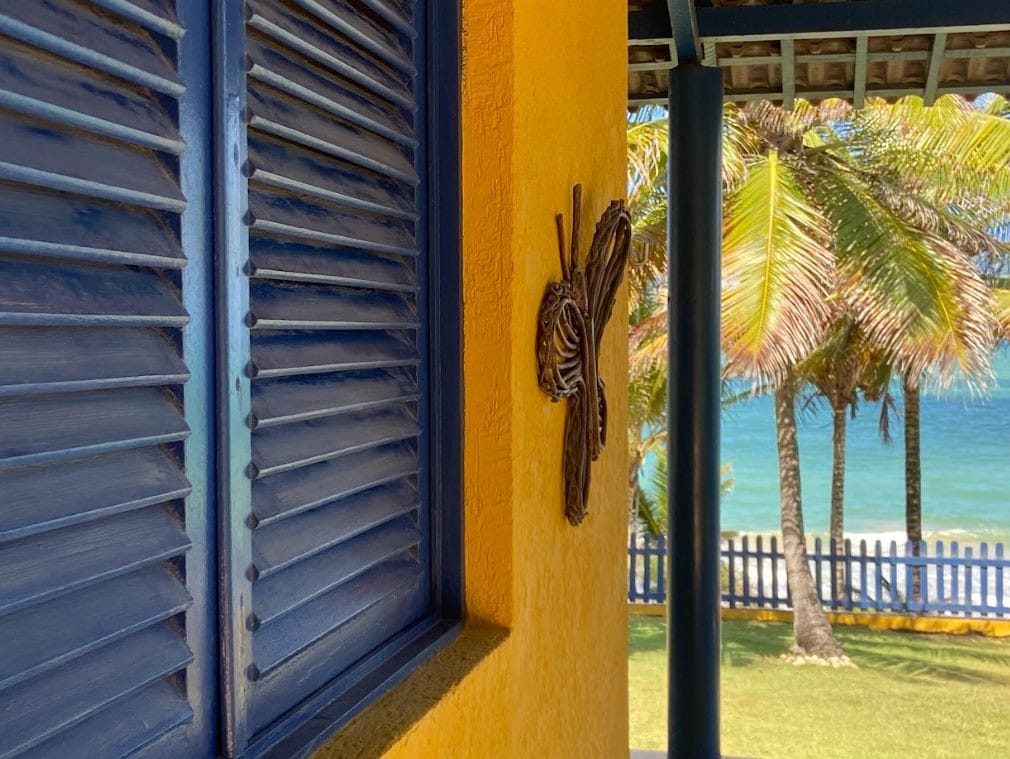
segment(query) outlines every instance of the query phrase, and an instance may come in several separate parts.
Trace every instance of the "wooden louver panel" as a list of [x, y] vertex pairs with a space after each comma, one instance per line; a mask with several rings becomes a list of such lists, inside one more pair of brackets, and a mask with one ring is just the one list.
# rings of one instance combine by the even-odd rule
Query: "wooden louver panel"
[[173, 0], [0, 0], [0, 755], [122, 757], [157, 741], [182, 740], [193, 715], [183, 682], [194, 655], [188, 637], [191, 604], [186, 557], [192, 546], [184, 500], [192, 489], [186, 474], [185, 442], [192, 432], [184, 414], [185, 384], [189, 378], [181, 330], [190, 321], [181, 296], [186, 255], [179, 235], [187, 205], [182, 191], [179, 98], [186, 92], [179, 74], [179, 41], [182, 37]]
[[249, 0], [246, 4], [246, 125], [247, 141], [250, 363], [245, 374], [251, 378], [251, 541], [252, 611], [241, 627], [251, 631], [251, 665], [238, 675], [248, 679], [247, 729], [253, 737], [428, 611], [429, 589], [423, 449], [424, 419], [423, 304], [424, 263], [419, 248], [417, 105], [414, 100], [413, 36], [408, 17], [385, 2], [364, 4], [342, 0]]

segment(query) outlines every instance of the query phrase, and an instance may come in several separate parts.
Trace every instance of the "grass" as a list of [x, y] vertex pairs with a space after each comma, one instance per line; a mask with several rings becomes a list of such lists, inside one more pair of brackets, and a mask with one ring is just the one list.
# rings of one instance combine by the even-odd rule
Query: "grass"
[[[777, 623], [726, 621], [723, 625], [721, 697], [722, 711], [722, 750], [727, 755], [760, 759], [873, 759], [1010, 757], [1010, 642], [983, 638], [872, 631], [856, 628], [840, 628], [835, 631], [859, 670], [793, 666], [777, 658], [791, 643], [791, 626]], [[665, 748], [666, 661], [664, 621], [653, 618], [631, 617], [629, 633], [629, 683], [632, 748], [659, 749]]]

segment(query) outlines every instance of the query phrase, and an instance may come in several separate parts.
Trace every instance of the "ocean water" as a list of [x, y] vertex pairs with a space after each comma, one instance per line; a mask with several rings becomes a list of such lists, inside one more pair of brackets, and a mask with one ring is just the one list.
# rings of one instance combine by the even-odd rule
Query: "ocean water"
[[[995, 358], [998, 386], [981, 399], [958, 387], [940, 396], [923, 392], [921, 408], [921, 437], [924, 538], [974, 542], [982, 540], [1010, 543], [1010, 356], [1003, 352]], [[779, 531], [778, 476], [772, 397], [760, 397], [735, 404], [722, 413], [722, 461], [731, 465], [735, 486], [722, 500], [721, 521], [723, 531], [770, 533]], [[878, 434], [879, 405], [864, 403], [848, 426], [845, 520], [846, 536], [904, 539], [904, 482], [903, 433], [900, 417], [892, 416], [892, 445], [883, 445]], [[827, 534], [829, 519], [832, 433], [829, 409], [825, 407], [799, 417], [801, 477], [805, 525], [809, 534]]]

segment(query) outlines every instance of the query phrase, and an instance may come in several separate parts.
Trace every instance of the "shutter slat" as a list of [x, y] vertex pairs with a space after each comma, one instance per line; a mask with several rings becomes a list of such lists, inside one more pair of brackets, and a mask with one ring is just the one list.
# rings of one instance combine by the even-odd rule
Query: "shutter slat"
[[418, 292], [413, 271], [404, 260], [350, 250], [336, 252], [314, 246], [297, 243], [284, 243], [255, 237], [251, 246], [251, 276], [259, 279], [300, 282], [413, 293]]
[[183, 554], [190, 546], [190, 541], [176, 520], [160, 505], [138, 511], [130, 512], [29, 538], [0, 546], [0, 614], [6, 614], [143, 567], [159, 563], [168, 558]]
[[192, 719], [194, 713], [172, 682], [160, 681], [116, 704], [115, 708], [102, 711], [37, 747], [40, 756], [71, 757], [83, 746], [88, 746], [92, 756], [104, 759], [119, 759], [133, 754]]
[[248, 110], [250, 127], [343, 160], [377, 173], [416, 186], [418, 179], [407, 149], [369, 131], [302, 103], [278, 89], [257, 82], [248, 91]]
[[422, 538], [412, 519], [400, 519], [377, 529], [360, 535], [324, 552], [314, 554], [300, 562], [272, 576], [258, 580], [254, 587], [254, 616], [259, 625], [267, 625], [369, 569], [417, 546]]
[[398, 557], [400, 562], [410, 564], [415, 562], [407, 554], [421, 542], [422, 536], [411, 519], [401, 519], [354, 538], [336, 548], [317, 554], [257, 584], [254, 590], [254, 621], [257, 631], [273, 623], [364, 573]]
[[[276, 524], [260, 527], [256, 533], [253, 559], [260, 581], [289, 566], [412, 511], [419, 507], [416, 489], [402, 483], [380, 487], [314, 510], [308, 511]], [[409, 527], [414, 528], [413, 520], [408, 520]]]
[[0, 694], [0, 713], [5, 717], [5, 730], [0, 732], [0, 755], [16, 755], [31, 748], [136, 692], [187, 666], [192, 657], [186, 645], [172, 629], [162, 624], [131, 635], [114, 645], [77, 659], [51, 672], [23, 683]]
[[416, 38], [417, 33], [411, 21], [412, 17], [412, 4], [411, 0], [404, 2], [400, 0], [392, 0], [388, 2], [384, 0], [361, 0], [362, 5], [370, 9], [399, 32], [412, 40]]
[[49, 0], [29, 3], [18, 0], [3, 2], [0, 18], [0, 32], [55, 54], [140, 85], [178, 98], [184, 91], [174, 67], [148, 33], [139, 27], [124, 21], [117, 22], [98, 15], [86, 7], [68, 0]]
[[6, 41], [0, 49], [0, 105], [13, 110], [114, 138], [177, 154], [182, 152], [182, 143], [176, 125], [162, 105], [142, 91], [135, 91], [110, 83], [108, 79], [86, 68], [65, 64], [57, 59], [32, 54], [25, 48]]
[[250, 179], [259, 184], [275, 187], [372, 213], [415, 222], [418, 216], [411, 201], [408, 186], [370, 172], [363, 172], [357, 167], [317, 152], [255, 132], [250, 135], [249, 154]]
[[415, 419], [405, 408], [363, 412], [355, 412], [335, 418], [320, 419], [263, 430], [255, 435], [253, 441], [253, 465], [257, 477], [265, 477], [278, 473], [308, 466], [389, 443], [414, 438], [420, 433]]
[[113, 341], [106, 330], [83, 328], [61, 329], [36, 329], [0, 328], [0, 398], [7, 396], [185, 383], [189, 376], [189, 371], [173, 346], [162, 336], [153, 331], [126, 329], [118, 330]]
[[409, 443], [396, 443], [314, 465], [309, 468], [279, 474], [257, 483], [253, 496], [253, 515], [259, 525], [265, 525], [384, 484], [418, 474], [419, 466], [416, 449]]
[[[181, 268], [185, 263], [178, 241], [162, 221], [152, 214], [99, 200], [86, 201], [5, 185], [0, 187], [0, 215], [5, 220], [0, 232], [0, 252], [172, 268]], [[107, 292], [116, 282], [147, 281], [144, 296], [162, 302], [166, 299], [153, 290], [165, 290], [150, 273], [122, 272], [104, 288], [100, 287], [104, 270], [83, 270], [77, 277], [90, 277], [91, 281], [80, 285], [81, 289], [94, 285]], [[68, 268], [59, 269], [59, 277], [72, 277]], [[24, 277], [30, 279], [40, 276], [26, 271]], [[2, 262], [5, 272], [13, 265], [9, 262]]]
[[416, 243], [408, 224], [401, 220], [355, 213], [347, 213], [334, 206], [314, 202], [298, 195], [268, 187], [253, 187], [250, 192], [249, 201], [254, 231], [262, 229], [297, 238], [346, 246], [356, 249], [410, 256], [417, 256]]
[[251, 326], [258, 329], [327, 330], [368, 330], [383, 329], [404, 330], [417, 328], [418, 324], [416, 315], [405, 299], [399, 295], [390, 293], [373, 293], [351, 290], [339, 291], [334, 288], [320, 288], [308, 286], [290, 286], [282, 284], [254, 284], [251, 289]]
[[257, 728], [264, 727], [285, 712], [289, 705], [297, 703], [329, 682], [356, 662], [374, 650], [379, 642], [375, 631], [402, 630], [427, 610], [427, 600], [422, 592], [423, 580], [401, 587], [349, 621], [335, 633], [320, 640], [309, 650], [252, 684], [251, 723]]
[[261, 39], [250, 38], [246, 54], [255, 62], [248, 71], [248, 76], [326, 112], [409, 148], [415, 148], [418, 142], [412, 135], [412, 127], [402, 111], [345, 82], [326, 76], [287, 49], [275, 47]]
[[161, 390], [154, 388], [130, 388], [115, 392], [99, 392], [50, 396], [20, 400], [7, 400], [0, 402], [0, 428], [6, 432], [0, 440], [0, 469], [178, 441], [188, 436], [189, 429], [179, 410]]
[[166, 283], [153, 272], [53, 264], [43, 266], [14, 260], [0, 260], [0, 325], [77, 326], [140, 326], [183, 327], [188, 321], [187, 314]]
[[373, 408], [397, 402], [409, 402], [418, 400], [417, 389], [413, 379], [405, 374], [394, 374], [382, 370], [368, 373], [353, 373], [293, 378], [260, 382], [255, 385], [252, 398], [254, 427], [258, 429], [288, 423]]
[[349, 370], [413, 366], [420, 361], [413, 345], [390, 334], [367, 332], [330, 335], [307, 333], [253, 335], [252, 350], [251, 375], [256, 378], [266, 378], [312, 374]]
[[270, 0], [247, 0], [246, 5], [250, 11], [248, 23], [251, 28], [319, 63], [333, 72], [410, 111], [416, 110], [416, 106], [402, 76], [396, 74], [365, 56], [353, 45], [341, 38], [328, 33], [301, 15], [293, 12]]
[[370, 569], [282, 617], [274, 623], [255, 632], [253, 636], [254, 661], [261, 675], [268, 674], [317, 641], [336, 631], [351, 619], [402, 588], [414, 585], [421, 575], [421, 567], [414, 560], [395, 560]]
[[185, 497], [191, 489], [188, 481], [167, 452], [160, 448], [149, 448], [66, 463], [56, 468], [22, 468], [0, 473], [0, 543], [72, 525]]
[[179, 24], [175, 13], [173, 0], [165, 0], [161, 2], [152, 2], [152, 0], [90, 0], [96, 4], [114, 12], [151, 30], [177, 40], [182, 37], [183, 29]]
[[147, 207], [181, 212], [186, 205], [177, 184], [167, 173], [156, 155], [148, 150], [133, 148], [32, 122], [3, 118], [0, 122], [0, 179]]
[[0, 617], [0, 640], [5, 641], [0, 651], [0, 691], [159, 622], [185, 610], [191, 602], [190, 595], [177, 577], [163, 567], [151, 567], [50, 601], [17, 613]]
[[342, 3], [329, 3], [316, 0], [295, 0], [296, 4], [311, 13], [367, 51], [411, 77], [415, 75], [416, 70], [410, 58], [411, 54], [409, 47], [402, 44], [395, 35], [370, 22], [365, 14]]

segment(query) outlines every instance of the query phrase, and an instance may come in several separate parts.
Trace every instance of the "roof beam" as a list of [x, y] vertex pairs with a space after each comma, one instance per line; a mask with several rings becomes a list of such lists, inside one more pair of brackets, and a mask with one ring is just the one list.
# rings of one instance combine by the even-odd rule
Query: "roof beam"
[[[871, 2], [847, 2], [750, 6], [701, 7], [696, 10], [698, 36], [703, 42], [748, 41], [812, 38], [851, 37], [863, 32], [869, 36], [986, 31], [1010, 28], [1010, 5], [1004, 0], [875, 0]], [[629, 45], [666, 44], [673, 36], [669, 10], [663, 3], [648, 9], [629, 13]], [[694, 5], [688, 0], [666, 0], [672, 5]]]
[[923, 98], [925, 105], [932, 105], [936, 99], [942, 60], [943, 62], [947, 40], [947, 35], [944, 31], [935, 35], [933, 41], [929, 59]]
[[671, 52], [677, 53], [674, 59], [681, 63], [699, 63], [702, 58], [702, 50], [699, 38], [694, 0], [666, 0], [668, 19], [671, 28], [672, 48]]
[[796, 92], [795, 69], [795, 62], [794, 41], [791, 39], [784, 39], [781, 43], [781, 55], [782, 59], [781, 66], [782, 97], [783, 107], [787, 110], [792, 110], [794, 104]]
[[854, 85], [853, 104], [855, 108], [862, 108], [865, 100], [867, 73], [868, 51], [868, 38], [866, 34], [862, 34], [857, 37], [856, 44], [856, 53], [854, 67]]
[[[984, 83], [974, 84], [939, 86], [937, 90], [937, 96], [946, 94], [979, 95], [989, 93], [996, 93], [1010, 95], [1010, 84]], [[776, 91], [738, 92], [727, 91], [724, 96], [725, 102], [744, 102], [764, 100], [773, 101], [781, 100], [782, 94]], [[831, 98], [850, 99], [854, 97], [854, 91], [850, 89], [838, 90], [815, 90], [799, 92], [798, 96], [811, 101], [817, 101]], [[880, 87], [866, 90], [865, 96], [870, 97], [893, 98], [903, 97], [910, 94], [909, 89], [902, 87]], [[638, 107], [651, 105], [665, 106], [669, 104], [668, 96], [645, 96], [629, 99], [628, 107]]]

